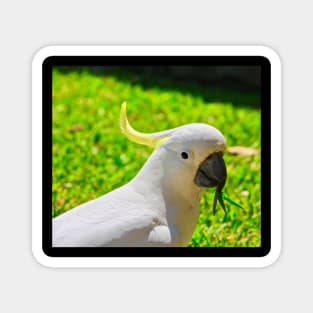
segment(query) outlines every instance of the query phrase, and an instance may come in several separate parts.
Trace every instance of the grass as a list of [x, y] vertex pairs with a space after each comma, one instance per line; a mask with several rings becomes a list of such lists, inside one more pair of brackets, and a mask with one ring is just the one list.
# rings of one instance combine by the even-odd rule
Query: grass
[[[260, 149], [260, 110], [256, 107], [247, 106], [248, 102], [258, 98], [250, 94], [236, 93], [236, 97], [231, 98], [229, 91], [225, 91], [225, 98], [228, 102], [223, 102], [223, 92], [200, 87], [196, 85], [186, 88], [175, 88], [175, 83], [163, 84], [145, 84], [145, 76], [142, 84], [136, 75], [135, 82], [131, 73], [120, 77], [113, 74], [93, 75], [87, 71], [65, 72], [54, 70], [53, 75], [53, 212], [54, 217], [82, 203], [100, 196], [126, 183], [134, 177], [152, 152], [150, 148], [129, 142], [120, 132], [118, 123], [121, 103], [127, 100], [129, 119], [134, 128], [144, 132], [155, 132], [189, 123], [198, 122], [208, 123], [220, 129], [226, 138], [228, 146], [246, 146]], [[213, 190], [208, 190], [201, 200], [199, 222], [190, 243], [191, 247], [225, 247], [232, 246], [251, 247], [260, 246], [260, 156], [236, 156], [226, 153], [225, 160], [228, 170], [228, 177], [225, 192], [243, 206], [244, 210], [228, 204], [229, 212], [226, 216], [220, 206], [214, 217], [212, 212]], [[220, 99], [215, 99], [218, 93]], [[235, 98], [233, 103], [228, 101]]]

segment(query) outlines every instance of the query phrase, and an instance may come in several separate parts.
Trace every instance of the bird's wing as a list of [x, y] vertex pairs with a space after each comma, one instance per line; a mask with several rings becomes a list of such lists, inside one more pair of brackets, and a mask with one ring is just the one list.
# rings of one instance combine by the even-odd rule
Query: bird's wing
[[69, 247], [116, 246], [144, 246], [149, 240], [149, 235], [156, 225], [158, 227], [158, 217], [154, 211], [149, 208], [143, 196], [124, 186], [110, 193], [81, 205], [59, 216], [53, 220], [53, 246], [58, 247]]
[[155, 226], [150, 232], [148, 236], [148, 241], [151, 246], [168, 246], [172, 244], [172, 241], [171, 236], [172, 238], [171, 232], [168, 226], [166, 225], [157, 225], [159, 226]]

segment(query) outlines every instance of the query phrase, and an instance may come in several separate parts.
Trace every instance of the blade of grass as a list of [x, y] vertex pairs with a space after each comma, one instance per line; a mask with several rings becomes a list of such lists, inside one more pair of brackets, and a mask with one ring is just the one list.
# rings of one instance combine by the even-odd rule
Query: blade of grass
[[236, 202], [223, 192], [221, 198], [222, 196], [222, 200], [223, 199], [231, 204], [236, 206], [244, 210], [244, 209], [241, 205]]
[[218, 199], [220, 204], [224, 211], [225, 215], [227, 214], [227, 210], [225, 204], [223, 200], [223, 194], [221, 191], [218, 195]]
[[216, 208], [217, 204], [218, 194], [217, 192], [214, 193], [213, 208], [213, 215], [217, 214], [216, 213]]

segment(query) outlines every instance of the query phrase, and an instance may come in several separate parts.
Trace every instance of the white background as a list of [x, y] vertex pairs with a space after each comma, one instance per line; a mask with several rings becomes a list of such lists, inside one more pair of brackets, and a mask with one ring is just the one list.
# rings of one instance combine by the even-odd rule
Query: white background
[[[312, 102], [312, 11], [309, 1], [214, 1], [124, 1], [54, 1], [49, 2], [28, 0], [24, 2], [12, 1], [0, 5], [0, 36], [1, 40], [0, 79], [0, 141], [1, 145], [0, 164], [0, 191], [1, 201], [0, 230], [1, 250], [0, 283], [1, 291], [0, 312], [7, 312], [163, 312], [197, 311], [212, 312], [268, 312], [287, 311], [310, 312], [313, 308], [311, 301], [312, 291], [312, 225], [313, 209], [309, 199], [312, 193], [310, 183], [312, 172], [311, 166]], [[270, 46], [280, 54], [283, 66], [283, 246], [281, 257], [275, 264], [264, 269], [157, 270], [49, 269], [37, 264], [31, 254], [31, 61], [34, 54], [41, 47], [53, 44], [122, 44], [260, 44]]]

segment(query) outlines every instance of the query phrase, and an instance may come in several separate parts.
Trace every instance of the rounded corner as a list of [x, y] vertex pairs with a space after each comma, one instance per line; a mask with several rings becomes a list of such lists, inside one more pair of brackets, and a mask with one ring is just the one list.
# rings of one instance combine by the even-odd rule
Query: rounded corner
[[259, 47], [261, 53], [260, 56], [264, 60], [271, 65], [274, 63], [280, 67], [281, 67], [281, 58], [279, 54], [276, 50], [271, 47], [264, 45], [258, 46], [258, 49]]
[[260, 258], [262, 259], [261, 262], [260, 267], [263, 268], [269, 267], [273, 265], [278, 262], [281, 256], [281, 247], [278, 247], [274, 249], [272, 248], [270, 248], [267, 253], [263, 256]]
[[39, 66], [43, 65], [53, 57], [55, 53], [56, 47], [54, 46], [45, 46], [40, 48], [36, 51], [35, 52], [33, 56], [32, 61], [33, 68], [39, 65]]
[[43, 249], [38, 249], [34, 247], [32, 247], [32, 255], [36, 262], [42, 266], [49, 268], [53, 268], [54, 267], [52, 264], [52, 257]]

